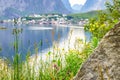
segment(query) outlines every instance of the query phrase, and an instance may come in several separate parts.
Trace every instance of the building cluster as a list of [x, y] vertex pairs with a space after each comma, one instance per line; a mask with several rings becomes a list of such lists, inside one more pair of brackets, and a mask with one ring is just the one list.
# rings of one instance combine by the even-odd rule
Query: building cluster
[[[27, 16], [23, 17], [22, 17], [11, 19], [4, 20], [1, 22], [9, 22], [17, 24], [50, 24], [54, 25], [63, 24], [63, 25], [70, 24], [74, 24], [73, 21], [75, 20], [69, 19], [68, 19], [66, 14], [34, 14], [30, 15]], [[83, 25], [87, 23], [88, 23], [88, 19], [82, 19], [78, 21], [76, 21], [77, 26], [78, 25]]]
[[43, 14], [41, 15], [35, 14], [31, 15], [25, 17], [15, 18], [13, 19], [3, 20], [3, 22], [11, 22], [21, 24], [68, 24], [68, 21], [66, 16], [68, 15], [62, 14]]
[[62, 14], [64, 15], [60, 14], [47, 14], [41, 15], [33, 14], [35, 15], [30, 15], [27, 17], [25, 17], [26, 21], [26, 23], [40, 24], [68, 24], [68, 22], [66, 16], [68, 15]]
[[89, 22], [89, 20], [87, 19], [82, 19], [76, 24], [80, 25], [83, 25]]

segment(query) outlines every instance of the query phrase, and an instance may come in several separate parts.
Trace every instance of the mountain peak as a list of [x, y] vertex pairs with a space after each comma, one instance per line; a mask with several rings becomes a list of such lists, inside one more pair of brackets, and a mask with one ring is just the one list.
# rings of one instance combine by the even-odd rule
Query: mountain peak
[[66, 9], [64, 5], [61, 0], [0, 0], [0, 6], [1, 4], [0, 11], [0, 16], [4, 17], [11, 18], [18, 16], [22, 16], [35, 13], [37, 14], [44, 13], [66, 13], [64, 14], [70, 13], [70, 11]]
[[74, 4], [72, 7], [73, 10], [80, 11], [83, 5], [79, 4]]
[[69, 0], [62, 0], [63, 3], [67, 10], [68, 9], [69, 11], [73, 11], [72, 10]]

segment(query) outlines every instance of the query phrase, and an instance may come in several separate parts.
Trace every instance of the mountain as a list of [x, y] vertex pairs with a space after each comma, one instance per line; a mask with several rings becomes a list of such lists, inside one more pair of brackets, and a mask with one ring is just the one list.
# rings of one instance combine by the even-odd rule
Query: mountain
[[75, 4], [72, 6], [72, 8], [74, 11], [75, 12], [80, 12], [81, 9], [83, 5]]
[[66, 13], [66, 14], [70, 13], [70, 11], [66, 9], [66, 8], [62, 2], [61, 0], [0, 0], [0, 18], [12, 18], [26, 15], [30, 14], [39, 13]]
[[83, 7], [81, 8], [81, 12], [87, 12], [93, 10], [100, 10], [105, 9], [105, 4], [106, 0], [87, 0]]
[[73, 11], [70, 4], [69, 0], [62, 0], [62, 1], [64, 5], [68, 10], [72, 12]]

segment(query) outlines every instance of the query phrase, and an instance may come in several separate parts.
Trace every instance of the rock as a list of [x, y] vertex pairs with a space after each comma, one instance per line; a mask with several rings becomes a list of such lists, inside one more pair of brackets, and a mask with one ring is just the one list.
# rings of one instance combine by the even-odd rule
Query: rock
[[109, 31], [103, 38], [96, 49], [94, 51], [85, 63], [84, 63], [79, 71], [73, 80], [120, 80], [120, 22], [114, 26], [114, 28]]

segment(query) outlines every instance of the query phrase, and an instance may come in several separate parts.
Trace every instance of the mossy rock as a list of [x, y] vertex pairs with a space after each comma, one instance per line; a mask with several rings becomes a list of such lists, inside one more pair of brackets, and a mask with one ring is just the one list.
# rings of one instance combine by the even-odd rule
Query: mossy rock
[[91, 55], [88, 59], [82, 66], [77, 74], [74, 78], [74, 80], [120, 80], [120, 22], [114, 26], [115, 27], [111, 29], [103, 38], [100, 42], [98, 46]]

